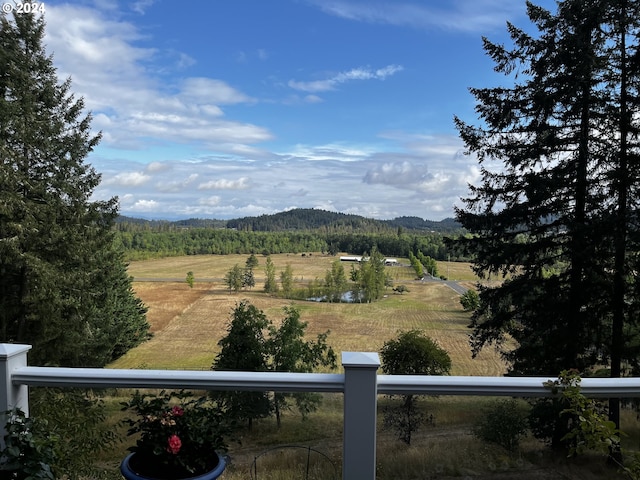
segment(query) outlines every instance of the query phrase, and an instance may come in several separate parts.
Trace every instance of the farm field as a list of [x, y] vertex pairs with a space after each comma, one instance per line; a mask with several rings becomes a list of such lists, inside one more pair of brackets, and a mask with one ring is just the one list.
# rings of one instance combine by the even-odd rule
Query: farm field
[[[214, 256], [207, 255], [132, 262], [128, 271], [135, 278], [134, 289], [149, 309], [148, 316], [155, 337], [112, 364], [112, 368], [208, 369], [218, 350], [217, 343], [225, 334], [229, 315], [237, 302], [246, 299], [264, 312], [274, 322], [281, 318], [283, 307], [292, 303], [299, 307], [302, 320], [308, 322], [307, 334], [314, 337], [319, 333], [330, 330], [328, 341], [337, 353], [344, 351], [379, 351], [385, 341], [395, 337], [400, 330], [422, 329], [448, 351], [452, 359], [454, 375], [502, 375], [506, 368], [494, 351], [486, 350], [475, 359], [471, 358], [468, 342], [468, 314], [461, 309], [458, 294], [441, 281], [415, 281], [412, 268], [400, 266], [386, 267], [396, 284], [405, 284], [410, 291], [402, 295], [389, 291], [385, 298], [371, 304], [343, 304], [295, 301], [269, 296], [262, 292], [264, 257], [258, 257], [261, 263], [255, 270], [256, 288], [231, 294], [223, 283], [224, 274], [236, 264], [243, 266], [247, 255]], [[297, 287], [315, 279], [322, 279], [336, 257], [317, 254], [293, 255], [272, 255], [277, 272], [291, 265]], [[474, 278], [468, 264], [442, 262], [439, 267], [441, 273], [449, 270], [451, 276], [470, 286]], [[184, 280], [188, 271], [194, 272], [195, 284], [192, 290]], [[347, 263], [344, 268], [348, 272], [352, 265]]]
[[[134, 289], [149, 308], [148, 318], [155, 336], [151, 340], [132, 350], [109, 366], [116, 368], [209, 369], [218, 350], [217, 342], [225, 335], [230, 314], [237, 302], [246, 298], [275, 322], [282, 317], [282, 307], [292, 304], [290, 300], [269, 296], [262, 292], [264, 257], [259, 256], [260, 265], [255, 269], [256, 287], [250, 291], [230, 294], [222, 280], [226, 272], [236, 264], [244, 266], [247, 255], [214, 256], [207, 255], [132, 262], [128, 271], [134, 278]], [[428, 478], [440, 479], [471, 478], [478, 480], [517, 478], [528, 480], [574, 479], [587, 480], [619, 478], [615, 471], [607, 468], [602, 457], [584, 456], [579, 463], [551, 454], [541, 443], [530, 436], [524, 439], [519, 452], [511, 453], [473, 437], [470, 429], [491, 397], [427, 397], [421, 401], [421, 408], [435, 421], [420, 428], [409, 447], [398, 440], [393, 431], [384, 428], [381, 413], [387, 404], [396, 400], [381, 396], [379, 400], [378, 431], [378, 480]], [[461, 309], [458, 293], [441, 281], [415, 281], [411, 267], [388, 267], [396, 285], [405, 284], [410, 292], [400, 295], [389, 291], [385, 298], [371, 304], [336, 304], [296, 301], [310, 337], [330, 329], [328, 342], [338, 354], [344, 351], [379, 351], [385, 341], [395, 337], [400, 330], [422, 329], [450, 353], [453, 375], [503, 375], [506, 368], [495, 351], [488, 349], [472, 360], [468, 343], [469, 314]], [[315, 448], [329, 457], [339, 473], [342, 459], [342, 396], [337, 394], [323, 394], [323, 402], [319, 410], [303, 422], [295, 410], [283, 412], [283, 428], [277, 428], [273, 418], [257, 420], [251, 431], [243, 431], [241, 444], [230, 445], [231, 464], [223, 476], [229, 480], [255, 478], [248, 472], [261, 471], [260, 478], [294, 479], [305, 461], [295, 450], [279, 451], [280, 446], [299, 445]], [[291, 264], [297, 287], [323, 277], [336, 257], [307, 255], [272, 255], [278, 273]], [[468, 264], [440, 262], [439, 272], [469, 288], [477, 281]], [[634, 412], [625, 409], [624, 422], [632, 444], [636, 445], [640, 432]], [[116, 464], [124, 455], [126, 441], [110, 453], [106, 462], [114, 473], [110, 478], [120, 478], [116, 472]], [[187, 271], [194, 272], [195, 284], [191, 289], [186, 282]], [[329, 478], [324, 464], [319, 474], [308, 478]], [[398, 259], [401, 263], [408, 264], [408, 259]], [[263, 477], [267, 471], [274, 476]], [[345, 264], [347, 273], [352, 266]]]

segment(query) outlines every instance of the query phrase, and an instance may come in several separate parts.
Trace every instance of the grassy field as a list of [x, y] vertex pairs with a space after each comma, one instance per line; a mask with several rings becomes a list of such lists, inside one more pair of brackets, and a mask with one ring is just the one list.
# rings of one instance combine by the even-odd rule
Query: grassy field
[[[222, 282], [225, 272], [236, 264], [244, 265], [247, 255], [194, 256], [132, 262], [128, 270], [135, 280], [134, 289], [149, 308], [148, 317], [154, 333], [153, 339], [132, 350], [110, 366], [116, 368], [209, 369], [218, 350], [217, 342], [225, 335], [230, 313], [238, 301], [246, 299], [264, 311], [272, 321], [277, 322], [289, 300], [268, 296], [262, 293], [264, 256], [256, 270], [256, 288], [231, 295]], [[510, 453], [499, 447], [482, 442], [471, 435], [471, 426], [490, 397], [429, 397], [421, 400], [423, 411], [434, 418], [433, 423], [422, 427], [415, 435], [410, 446], [397, 440], [395, 434], [379, 425], [377, 480], [472, 478], [478, 480], [518, 478], [524, 480], [579, 479], [587, 480], [620, 478], [614, 470], [606, 467], [601, 456], [583, 457], [577, 462], [550, 454], [540, 442], [529, 436], [516, 453]], [[384, 298], [374, 304], [334, 304], [297, 301], [302, 320], [308, 322], [307, 333], [311, 336], [331, 329], [328, 341], [336, 351], [378, 351], [385, 341], [395, 337], [400, 330], [423, 329], [448, 351], [452, 359], [454, 375], [503, 375], [505, 366], [495, 351], [488, 349], [475, 359], [471, 358], [468, 342], [469, 315], [461, 309], [458, 294], [441, 282], [417, 282], [410, 267], [388, 267], [395, 284], [404, 284], [411, 290], [401, 296], [390, 291]], [[295, 411], [284, 412], [282, 428], [278, 429], [273, 418], [256, 421], [252, 431], [241, 432], [241, 444], [230, 444], [231, 464], [223, 474], [226, 480], [254, 479], [289, 480], [305, 478], [301, 469], [305, 465], [307, 452], [302, 449], [272, 449], [284, 445], [308, 446], [323, 452], [336, 467], [337, 476], [332, 477], [323, 456], [314, 455], [321, 463], [311, 467], [309, 478], [340, 478], [342, 451], [342, 395], [324, 394], [322, 408], [303, 422]], [[278, 272], [290, 263], [298, 286], [324, 276], [335, 257], [308, 255], [273, 255], [272, 259]], [[476, 280], [468, 264], [439, 262], [439, 272], [471, 288]], [[108, 473], [104, 478], [119, 478], [116, 465], [125, 453], [128, 440], [103, 456]], [[634, 411], [625, 410], [623, 421], [635, 449], [640, 433]], [[115, 405], [130, 393], [121, 389], [110, 400]], [[195, 274], [195, 287], [190, 289], [185, 280], [188, 270]], [[395, 400], [380, 396], [380, 409]], [[114, 410], [113, 420], [123, 415]]]
[[[276, 323], [282, 316], [282, 307], [291, 304], [290, 300], [269, 296], [261, 292], [264, 281], [264, 257], [259, 257], [261, 263], [256, 270], [256, 288], [235, 294], [228, 292], [221, 279], [234, 264], [244, 265], [247, 255], [214, 256], [172, 257], [171, 258], [130, 263], [129, 272], [135, 278], [134, 289], [149, 308], [148, 318], [154, 333], [153, 339], [133, 350], [110, 366], [117, 368], [208, 369], [218, 350], [217, 343], [225, 334], [230, 313], [238, 301], [246, 298]], [[425, 331], [449, 352], [453, 362], [452, 375], [502, 375], [505, 367], [495, 352], [488, 350], [475, 359], [471, 358], [468, 342], [468, 314], [461, 309], [458, 294], [441, 282], [416, 282], [411, 267], [387, 267], [396, 284], [405, 284], [410, 291], [402, 295], [389, 291], [385, 298], [370, 304], [339, 304], [297, 301], [302, 320], [308, 322], [307, 332], [311, 337], [330, 329], [329, 342], [336, 352], [349, 351], [379, 351], [385, 341], [395, 337], [400, 330], [420, 329]], [[322, 279], [336, 257], [314, 255], [273, 255], [272, 259], [278, 272], [290, 263], [298, 286], [315, 279]], [[468, 265], [444, 262], [438, 266], [441, 272], [449, 270], [451, 277], [470, 283], [475, 279]], [[193, 271], [196, 280], [193, 290], [183, 281], [144, 281], [185, 278], [188, 271]]]

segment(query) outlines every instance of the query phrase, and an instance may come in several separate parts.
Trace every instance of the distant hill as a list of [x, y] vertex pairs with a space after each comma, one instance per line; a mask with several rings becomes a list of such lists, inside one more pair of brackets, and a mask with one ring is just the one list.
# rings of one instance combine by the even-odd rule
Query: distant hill
[[462, 226], [453, 219], [449, 218], [439, 221], [425, 220], [421, 218], [404, 216], [389, 220], [377, 220], [356, 215], [333, 212], [317, 209], [295, 209], [274, 214], [228, 220], [200, 219], [195, 218], [175, 221], [147, 220], [123, 216], [119, 217], [117, 222], [141, 225], [147, 225], [151, 228], [225, 228], [247, 231], [290, 231], [321, 230], [327, 232], [374, 232], [383, 233], [387, 231], [395, 231], [399, 228], [409, 231], [421, 231], [449, 233], [461, 230]]
[[435, 221], [425, 220], [419, 217], [411, 216], [405, 216], [401, 217], [398, 217], [392, 220], [384, 221], [390, 225], [402, 227], [408, 230], [421, 230], [443, 232], [449, 232], [461, 230], [462, 228], [461, 224], [452, 218], [446, 218], [441, 221]]
[[316, 230], [321, 229], [325, 230], [374, 231], [383, 231], [390, 228], [385, 222], [354, 215], [315, 209], [294, 209], [288, 211], [256, 217], [248, 217], [227, 221], [228, 228], [235, 228], [239, 230], [265, 231], [310, 230]]

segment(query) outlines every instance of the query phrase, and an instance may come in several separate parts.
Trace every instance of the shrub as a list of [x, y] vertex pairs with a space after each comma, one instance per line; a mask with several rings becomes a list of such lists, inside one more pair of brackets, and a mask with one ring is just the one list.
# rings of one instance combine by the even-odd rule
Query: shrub
[[4, 412], [6, 420], [4, 442], [4, 447], [0, 454], [0, 473], [0, 478], [25, 479], [35, 480], [40, 479], [52, 480], [55, 478], [50, 467], [55, 461], [54, 445], [56, 439], [48, 434], [46, 422], [28, 417], [19, 408]]
[[501, 399], [493, 402], [483, 409], [483, 415], [474, 427], [473, 434], [481, 440], [497, 444], [510, 451], [516, 450], [519, 445], [520, 438], [526, 434], [527, 428], [527, 415], [521, 410], [517, 401], [513, 399]]
[[475, 311], [478, 307], [480, 303], [479, 294], [474, 290], [471, 289], [466, 291], [460, 298], [460, 302], [465, 312], [471, 312]]

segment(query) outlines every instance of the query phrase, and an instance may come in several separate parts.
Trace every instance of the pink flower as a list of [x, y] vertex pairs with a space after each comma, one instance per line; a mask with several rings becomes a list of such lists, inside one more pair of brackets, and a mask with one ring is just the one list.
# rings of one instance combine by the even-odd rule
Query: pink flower
[[182, 416], [184, 412], [183, 408], [179, 406], [174, 406], [171, 412], [173, 416]]
[[178, 436], [174, 434], [169, 437], [168, 442], [167, 451], [172, 454], [177, 454], [182, 446], [182, 442]]

